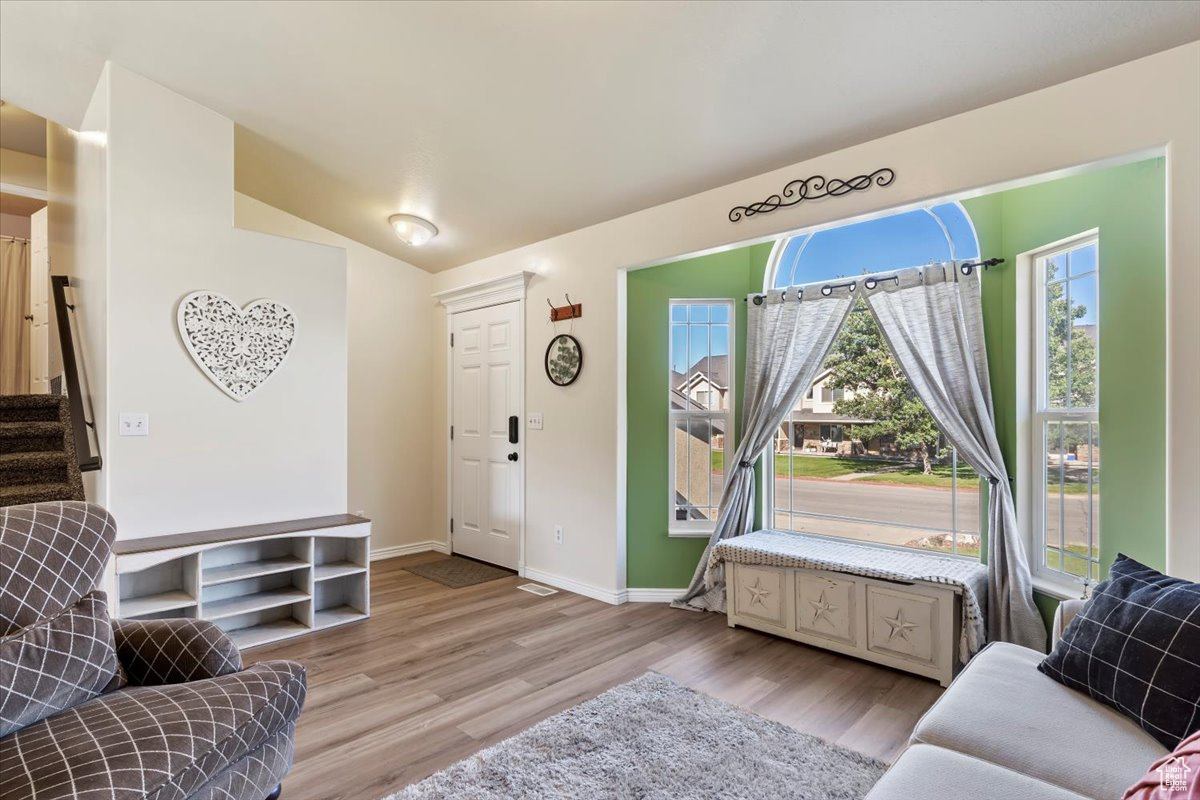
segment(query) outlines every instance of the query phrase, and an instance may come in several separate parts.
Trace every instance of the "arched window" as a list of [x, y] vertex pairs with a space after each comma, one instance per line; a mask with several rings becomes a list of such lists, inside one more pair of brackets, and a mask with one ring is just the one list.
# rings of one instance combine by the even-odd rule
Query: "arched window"
[[[916, 548], [978, 558], [980, 544], [980, 481], [948, 444], [896, 365], [867, 308], [855, 308], [814, 383], [779, 428], [768, 466], [771, 528], [846, 538], [887, 546]], [[776, 243], [765, 279], [766, 288], [779, 288], [951, 260], [978, 259], [980, 252], [973, 225], [960, 203], [950, 202], [791, 236]]]
[[767, 276], [767, 288], [781, 288], [794, 285], [937, 262], [979, 258], [979, 247], [973, 225], [959, 202], [949, 202], [928, 207], [800, 234], [780, 241], [775, 250]]

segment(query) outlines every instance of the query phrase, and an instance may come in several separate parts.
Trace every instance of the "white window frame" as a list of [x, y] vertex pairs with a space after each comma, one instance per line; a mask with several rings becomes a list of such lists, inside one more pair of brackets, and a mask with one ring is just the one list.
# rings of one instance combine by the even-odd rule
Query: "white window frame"
[[[1018, 515], [1026, 524], [1035, 584], [1059, 593], [1076, 596], [1080, 587], [1095, 583], [1099, 576], [1076, 576], [1060, 569], [1051, 568], [1046, 562], [1046, 459], [1045, 425], [1051, 421], [1098, 423], [1100, 406], [1099, 341], [1096, 346], [1097, 362], [1096, 401], [1092, 409], [1053, 409], [1049, 407], [1046, 376], [1045, 265], [1050, 258], [1094, 244], [1096, 248], [1096, 270], [1097, 290], [1096, 327], [1100, 331], [1099, 278], [1101, 263], [1101, 247], [1098, 229], [1092, 229], [1027, 253], [1018, 258], [1018, 269], [1027, 277], [1028, 287], [1018, 286], [1018, 297], [1028, 304], [1023, 313], [1018, 312], [1018, 329], [1023, 331], [1027, 340], [1027, 370], [1018, 369], [1018, 375], [1026, 374], [1024, 385], [1017, 388], [1024, 410], [1024, 424], [1018, 424], [1019, 450], [1018, 459], [1023, 475], [1018, 487]], [[1098, 513], [1093, 519], [1088, 544], [1089, 553], [1099, 543], [1102, 521]]]
[[[736, 333], [737, 321], [735, 301], [730, 298], [671, 298], [668, 302], [668, 317], [666, 334], [668, 345], [668, 377], [671, 370], [672, 325], [671, 310], [676, 304], [697, 305], [726, 305], [729, 310], [729, 337], [727, 407], [723, 410], [713, 410], [702, 412], [681, 410], [677, 411], [671, 408], [668, 394], [668, 536], [685, 538], [692, 537], [707, 538], [715, 528], [716, 520], [694, 520], [680, 521], [675, 519], [675, 505], [676, 450], [675, 441], [676, 420], [682, 418], [704, 417], [711, 419], [724, 419], [726, 428], [724, 450], [725, 457], [724, 476], [729, 474], [729, 460], [733, 455], [736, 448], [735, 414], [736, 398]], [[711, 355], [711, 337], [709, 355]], [[714, 395], [720, 395], [713, 389]]]

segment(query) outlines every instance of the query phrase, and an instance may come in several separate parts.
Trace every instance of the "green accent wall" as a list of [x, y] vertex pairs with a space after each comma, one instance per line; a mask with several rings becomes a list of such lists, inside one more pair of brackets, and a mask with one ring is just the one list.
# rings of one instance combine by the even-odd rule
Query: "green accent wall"
[[[627, 586], [641, 588], [674, 588], [687, 586], [708, 540], [701, 538], [669, 537], [669, 454], [670, 432], [668, 415], [669, 305], [670, 299], [705, 298], [733, 298], [736, 317], [734, 344], [736, 370], [734, 411], [737, 430], [740, 434], [743, 397], [742, 367], [745, 353], [746, 320], [745, 295], [762, 289], [765, 270], [773, 244], [766, 243], [630, 272], [627, 279], [627, 344], [629, 354], [627, 372]], [[761, 474], [756, 485], [761, 498]]]
[[[1157, 158], [985, 196], [963, 202], [976, 227], [982, 255], [1007, 258], [1005, 265], [984, 274], [982, 294], [986, 337], [999, 439], [1011, 474], [1017, 474], [1016, 400], [1017, 396], [1016, 353], [1017, 256], [1096, 228], [1099, 232], [1100, 418], [1103, 468], [1100, 507], [1100, 559], [1103, 573], [1119, 551], [1160, 570], [1165, 568], [1166, 496], [1166, 384], [1165, 159]], [[1056, 603], [1046, 598], [1038, 604], [1052, 615]]]
[[[1100, 388], [1103, 473], [1101, 489], [1101, 563], [1105, 570], [1120, 551], [1161, 570], [1165, 567], [1166, 489], [1165, 159], [1158, 158], [975, 198], [963, 203], [976, 228], [983, 257], [1003, 256], [1007, 263], [983, 274], [982, 302], [998, 434], [1010, 474], [1016, 476], [1016, 302], [1017, 255], [1096, 228], [1100, 237]], [[636, 588], [686, 587], [703, 552], [706, 539], [668, 537], [668, 303], [671, 298], [734, 298], [737, 318], [735, 348], [739, 374], [744, 363], [746, 313], [741, 298], [762, 288], [771, 242], [631, 272], [628, 276], [627, 585]], [[1038, 593], [1037, 604], [1048, 621], [1058, 600]], [[743, 382], [738, 374], [735, 413], [740, 431]]]

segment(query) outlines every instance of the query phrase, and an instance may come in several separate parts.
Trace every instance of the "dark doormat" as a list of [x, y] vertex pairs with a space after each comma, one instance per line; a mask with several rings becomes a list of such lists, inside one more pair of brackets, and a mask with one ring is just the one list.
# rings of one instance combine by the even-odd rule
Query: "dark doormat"
[[409, 572], [452, 588], [460, 588], [508, 577], [516, 576], [515, 572], [471, 559], [457, 556], [452, 556], [442, 560], [406, 567]]

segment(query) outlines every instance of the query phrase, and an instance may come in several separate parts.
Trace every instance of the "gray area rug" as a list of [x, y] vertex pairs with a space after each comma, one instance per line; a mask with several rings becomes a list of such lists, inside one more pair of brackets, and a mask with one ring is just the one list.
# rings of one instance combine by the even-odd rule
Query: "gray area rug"
[[434, 562], [406, 567], [407, 571], [452, 588], [460, 588], [503, 578], [515, 576], [515, 572], [463, 557], [452, 556]]
[[559, 798], [666, 800], [736, 799], [855, 800], [862, 797], [886, 770], [883, 763], [685, 688], [659, 674], [649, 673], [545, 720], [527, 730], [400, 791], [384, 800]]

